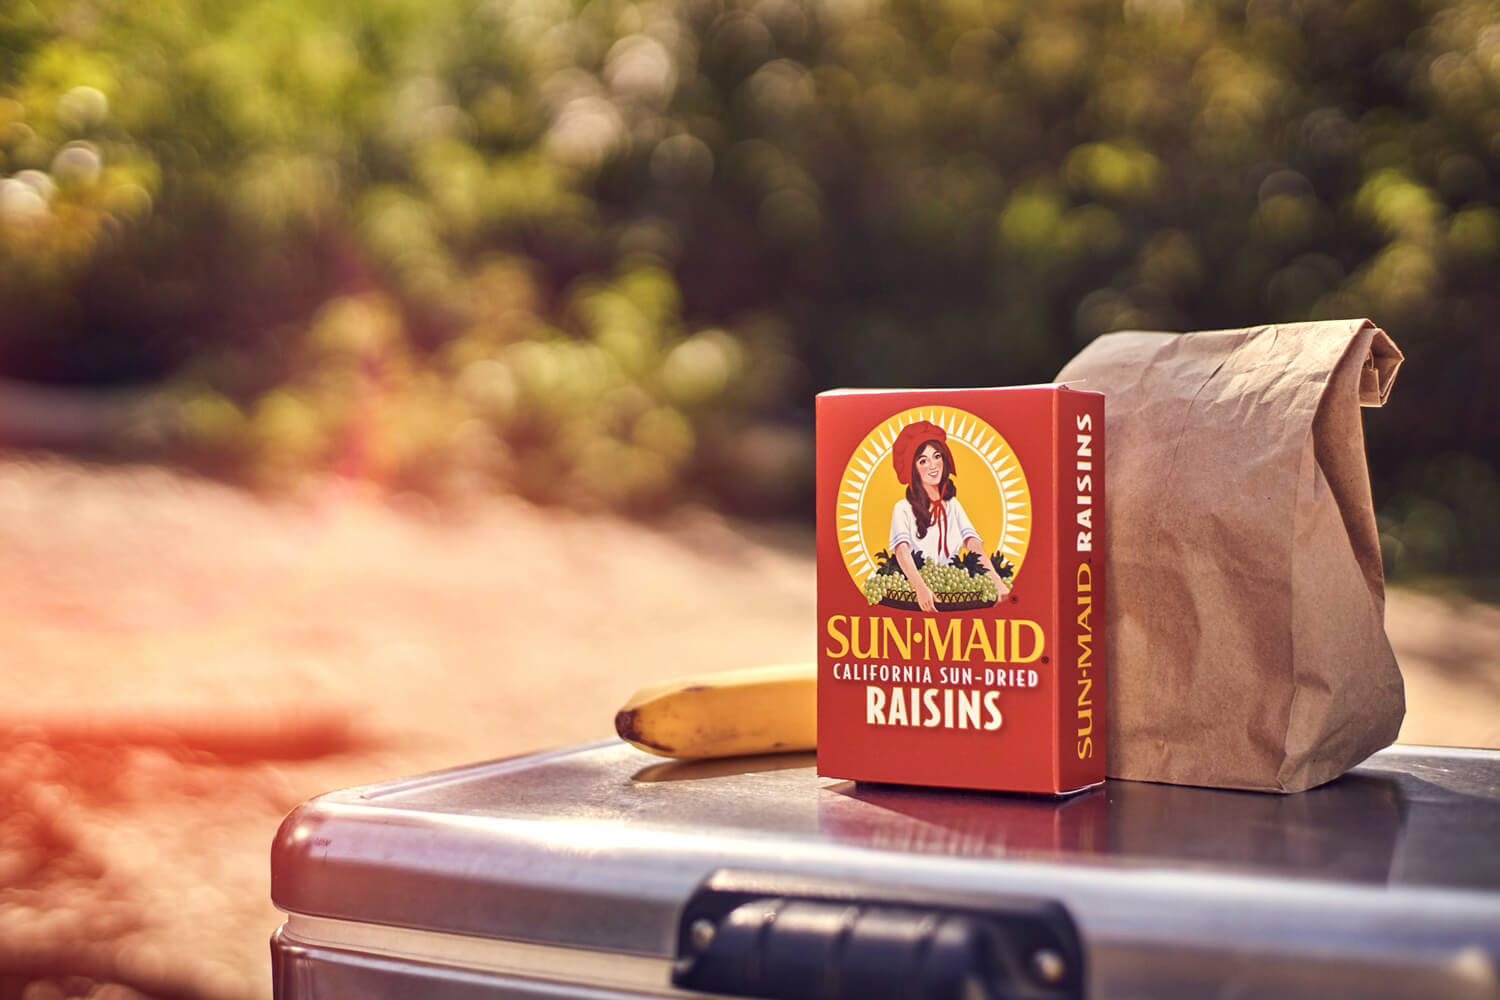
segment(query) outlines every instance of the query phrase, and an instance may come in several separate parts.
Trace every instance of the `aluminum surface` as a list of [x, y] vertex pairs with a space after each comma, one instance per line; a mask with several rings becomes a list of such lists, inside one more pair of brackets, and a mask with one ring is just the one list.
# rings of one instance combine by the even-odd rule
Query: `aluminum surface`
[[1239, 983], [1242, 995], [1311, 995], [1344, 982], [1384, 996], [1500, 996], [1500, 753], [1393, 747], [1332, 784], [1299, 795], [1283, 796], [1121, 782], [1063, 800], [867, 785], [816, 777], [810, 756], [695, 763], [662, 762], [616, 741], [334, 793], [302, 806], [285, 821], [273, 849], [273, 900], [290, 913], [448, 933], [656, 957], [670, 956], [676, 911], [698, 881], [719, 867], [799, 872], [949, 892], [958, 900], [1002, 892], [1041, 894], [1064, 901], [1080, 924], [1101, 996], [1129, 997], [1184, 984]]

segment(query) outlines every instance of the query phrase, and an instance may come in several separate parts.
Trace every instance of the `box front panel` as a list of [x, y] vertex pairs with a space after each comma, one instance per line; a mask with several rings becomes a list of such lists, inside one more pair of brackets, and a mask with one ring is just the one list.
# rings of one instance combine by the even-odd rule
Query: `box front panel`
[[830, 393], [818, 398], [819, 772], [829, 776], [879, 781], [1040, 792], [1057, 792], [1056, 560], [1055, 388]]

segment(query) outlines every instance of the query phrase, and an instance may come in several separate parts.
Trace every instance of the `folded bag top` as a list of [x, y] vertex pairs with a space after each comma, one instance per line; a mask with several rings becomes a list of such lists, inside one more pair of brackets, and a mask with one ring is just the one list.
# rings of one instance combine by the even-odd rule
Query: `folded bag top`
[[1104, 393], [1110, 474], [1105, 510], [1111, 526], [1104, 555], [1111, 589], [1106, 630], [1110, 665], [1108, 774], [1118, 778], [1282, 792], [1301, 791], [1331, 780], [1395, 739], [1404, 713], [1403, 683], [1384, 628], [1384, 582], [1358, 408], [1384, 404], [1403, 356], [1386, 334], [1365, 319], [1186, 334], [1124, 332], [1099, 337], [1061, 370], [1057, 380]]

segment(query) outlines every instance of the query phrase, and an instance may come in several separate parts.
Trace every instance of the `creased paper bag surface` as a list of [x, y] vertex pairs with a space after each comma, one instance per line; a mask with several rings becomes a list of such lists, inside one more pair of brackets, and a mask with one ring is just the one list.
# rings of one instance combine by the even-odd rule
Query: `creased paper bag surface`
[[1395, 739], [1404, 711], [1403, 683], [1385, 632], [1383, 576], [1365, 458], [1360, 406], [1384, 403], [1402, 356], [1386, 334], [1367, 321], [1336, 321], [1187, 334], [1117, 333], [1098, 338], [1061, 370], [1056, 380], [1105, 393], [1108, 465], [1106, 564], [1111, 590], [1106, 631], [1110, 666], [1108, 774], [1118, 778], [1286, 792], [1298, 791], [1329, 781]]

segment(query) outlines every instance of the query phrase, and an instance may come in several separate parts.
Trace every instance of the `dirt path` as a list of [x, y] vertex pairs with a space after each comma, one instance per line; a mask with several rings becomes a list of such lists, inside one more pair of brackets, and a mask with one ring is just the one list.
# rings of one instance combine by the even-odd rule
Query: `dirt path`
[[[663, 530], [494, 499], [446, 522], [416, 501], [379, 503], [332, 491], [299, 504], [267, 505], [236, 491], [153, 469], [99, 468], [13, 458], [0, 463], [0, 629], [0, 995], [38, 1000], [87, 993], [130, 997], [129, 987], [152, 995], [255, 1000], [269, 996], [267, 937], [279, 921], [268, 900], [267, 850], [284, 811], [320, 791], [477, 760], [610, 736], [612, 711], [637, 685], [689, 670], [806, 659], [814, 634], [811, 535], [799, 531], [760, 532], [702, 512], [682, 514]], [[1407, 741], [1500, 747], [1500, 608], [1394, 591], [1388, 625], [1409, 681]]]

